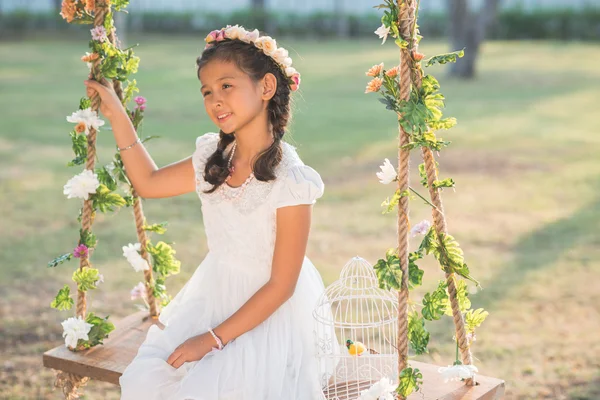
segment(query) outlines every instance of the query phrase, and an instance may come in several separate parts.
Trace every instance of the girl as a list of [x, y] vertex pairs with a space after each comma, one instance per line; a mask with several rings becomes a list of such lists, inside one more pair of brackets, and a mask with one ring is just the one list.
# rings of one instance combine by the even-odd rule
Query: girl
[[160, 399], [179, 400], [310, 400], [319, 398], [321, 388], [315, 354], [312, 311], [324, 287], [320, 275], [305, 254], [311, 219], [311, 207], [323, 193], [324, 185], [318, 173], [303, 163], [292, 146], [282, 140], [290, 117], [290, 94], [299, 87], [300, 79], [285, 49], [276, 47], [276, 41], [267, 36], [260, 37], [257, 30], [249, 32], [238, 26], [228, 27], [208, 34], [206, 48], [196, 62], [206, 112], [219, 129], [219, 133], [207, 133], [197, 138], [195, 151], [192, 156], [162, 168], [157, 167], [137, 136], [124, 108], [113, 90], [94, 81], [86, 81], [88, 97], [98, 92], [102, 99], [101, 111], [110, 122], [129, 177], [140, 197], [161, 198], [197, 191], [201, 201], [209, 252], [187, 283], [160, 315], [164, 330], [153, 324], [134, 359], [120, 378], [122, 400]]

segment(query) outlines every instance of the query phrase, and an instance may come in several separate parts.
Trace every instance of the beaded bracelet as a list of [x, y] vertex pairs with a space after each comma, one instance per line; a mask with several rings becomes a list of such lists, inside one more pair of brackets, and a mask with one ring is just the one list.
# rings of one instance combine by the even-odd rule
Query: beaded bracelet
[[224, 346], [220, 338], [216, 335], [212, 329], [208, 329], [208, 330], [215, 340], [217, 344], [218, 348], [218, 350], [222, 350], [224, 347]]
[[123, 151], [129, 149], [133, 147], [142, 141], [140, 140], [139, 136], [136, 141], [132, 144], [126, 147], [122, 148], [118, 148], [118, 151]]

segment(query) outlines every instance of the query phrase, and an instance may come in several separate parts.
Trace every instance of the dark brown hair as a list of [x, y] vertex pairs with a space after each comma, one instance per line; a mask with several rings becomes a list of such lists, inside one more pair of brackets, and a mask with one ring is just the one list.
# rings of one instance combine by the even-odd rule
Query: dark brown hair
[[[225, 39], [204, 50], [202, 54], [197, 60], [197, 68], [198, 78], [201, 69], [211, 61], [216, 60], [227, 62], [232, 62], [255, 82], [260, 81], [267, 73], [271, 73], [277, 78], [277, 85], [275, 95], [270, 99], [267, 110], [269, 121], [273, 129], [274, 143], [259, 155], [252, 167], [255, 178], [261, 181], [267, 181], [275, 179], [275, 168], [281, 161], [283, 152], [281, 142], [291, 117], [290, 104], [290, 88], [288, 80], [281, 68], [273, 59], [265, 54], [251, 43], [246, 43], [240, 40], [233, 40]], [[224, 152], [227, 146], [235, 140], [234, 135], [225, 133], [221, 130], [219, 134], [219, 140], [216, 151], [207, 159], [204, 172], [204, 179], [214, 186], [205, 193], [211, 193], [224, 183], [229, 174], [227, 167], [227, 161], [224, 156]]]

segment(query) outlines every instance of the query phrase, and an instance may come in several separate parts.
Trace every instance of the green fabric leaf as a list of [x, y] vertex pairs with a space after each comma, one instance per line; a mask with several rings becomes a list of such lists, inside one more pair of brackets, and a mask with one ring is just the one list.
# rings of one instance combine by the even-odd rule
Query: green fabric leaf
[[387, 198], [381, 203], [381, 207], [385, 207], [381, 214], [387, 214], [393, 211], [394, 211], [395, 208], [399, 203], [401, 197], [408, 196], [409, 194], [408, 190], [406, 190], [402, 192], [398, 189], [393, 195], [391, 200]]
[[161, 240], [155, 246], [150, 242], [148, 243], [147, 250], [152, 257], [153, 261], [153, 270], [165, 277], [170, 275], [179, 273], [181, 262], [173, 256], [177, 253], [171, 246]]
[[108, 321], [109, 317], [101, 318], [90, 312], [86, 317], [86, 322], [94, 325], [90, 330], [88, 334], [88, 341], [82, 341], [77, 345], [81, 344], [85, 348], [90, 348], [100, 344], [103, 344], [103, 340], [107, 338], [110, 332], [112, 332], [115, 328], [114, 324]]
[[101, 183], [96, 192], [92, 197], [94, 209], [98, 209], [102, 212], [114, 211], [114, 207], [121, 207], [126, 205], [126, 202], [121, 195], [117, 194], [112, 191], [106, 186]]
[[439, 281], [438, 288], [434, 292], [430, 293], [426, 293], [423, 299], [423, 305], [422, 314], [424, 318], [430, 321], [439, 320], [445, 313], [448, 306], [448, 296], [446, 291], [447, 285], [445, 281]]
[[402, 279], [402, 272], [400, 268], [400, 261], [395, 253], [395, 249], [389, 249], [386, 253], [386, 258], [378, 260], [374, 267], [379, 283], [379, 288], [387, 290], [400, 290]]
[[163, 222], [161, 223], [149, 225], [143, 225], [143, 229], [150, 232], [154, 232], [161, 235], [163, 234], [167, 231], [166, 227], [168, 224], [167, 222]]
[[439, 181], [441, 180], [435, 180], [433, 183], [433, 187], [437, 189], [438, 188], [442, 188], [446, 187], [449, 188], [453, 188], [455, 187], [455, 183], [453, 179], [451, 178], [446, 178], [446, 179]]
[[82, 269], [78, 269], [73, 273], [72, 280], [77, 283], [78, 289], [85, 292], [91, 289], [96, 289], [96, 283], [99, 279], [99, 270], [94, 268], [84, 268]]
[[70, 166], [81, 165], [87, 161], [87, 137], [83, 134], [79, 134], [75, 131], [71, 131], [70, 135], [72, 142], [72, 149], [76, 157], [66, 165]]
[[442, 54], [434, 56], [427, 60], [425, 66], [427, 67], [431, 66], [435, 64], [441, 64], [452, 63], [456, 62], [458, 58], [462, 58], [464, 55], [464, 48], [461, 50]]
[[425, 325], [424, 319], [419, 316], [418, 312], [414, 311], [414, 312], [409, 313], [408, 320], [408, 338], [410, 346], [417, 355], [429, 353], [427, 347], [430, 337], [430, 333], [426, 330]]
[[465, 326], [467, 333], [473, 333], [477, 327], [479, 327], [485, 320], [489, 314], [489, 313], [482, 308], [475, 310], [470, 310], [466, 313], [464, 318], [465, 320]]
[[87, 230], [80, 229], [80, 239], [79, 243], [84, 245], [90, 249], [96, 247], [98, 241], [97, 238], [91, 231]]
[[422, 280], [424, 271], [420, 269], [416, 263], [416, 261], [422, 258], [422, 254], [418, 252], [413, 252], [409, 254], [409, 289], [414, 289], [414, 288], [422, 285]]
[[67, 261], [71, 260], [72, 256], [73, 256], [72, 253], [66, 253], [56, 258], [49, 262], [47, 266], [51, 268], [57, 267], [59, 265]]
[[419, 386], [423, 384], [423, 376], [419, 369], [413, 368], [409, 366], [401, 371], [399, 378], [399, 385], [396, 392], [406, 398], [412, 393], [419, 390]]
[[70, 293], [70, 289], [68, 285], [66, 285], [61, 289], [60, 289], [58, 293], [51, 303], [51, 307], [61, 311], [68, 310], [72, 308], [74, 301], [71, 297]]
[[117, 190], [117, 182], [110, 172], [106, 167], [107, 166], [104, 166], [100, 168], [96, 168], [95, 173], [97, 174], [99, 182], [107, 187], [110, 191], [114, 191]]

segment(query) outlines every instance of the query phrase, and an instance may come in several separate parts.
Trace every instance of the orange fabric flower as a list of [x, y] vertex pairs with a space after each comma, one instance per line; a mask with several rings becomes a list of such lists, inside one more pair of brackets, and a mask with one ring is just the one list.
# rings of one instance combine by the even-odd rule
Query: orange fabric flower
[[366, 76], [376, 77], [380, 74], [383, 69], [384, 65], [382, 62], [381, 64], [375, 65], [369, 69], [366, 73]]
[[72, 22], [75, 17], [76, 11], [76, 4], [74, 0], [63, 0], [61, 7], [61, 11], [60, 13], [61, 17], [67, 21], [68, 23]]
[[85, 9], [87, 12], [91, 12], [94, 11], [95, 7], [95, 0], [85, 0]]
[[91, 62], [97, 59], [98, 59], [99, 55], [96, 53], [86, 53], [86, 55], [82, 56], [81, 59], [84, 62]]
[[79, 122], [75, 127], [75, 131], [80, 134], [85, 132], [86, 130], [86, 124], [83, 122]]
[[385, 72], [386, 76], [392, 78], [396, 77], [397, 76], [399, 71], [399, 67], [397, 66]]
[[424, 58], [424, 54], [421, 53], [417, 51], [413, 50], [412, 55], [412, 56], [415, 61], [420, 61]]
[[379, 77], [375, 77], [372, 81], [369, 82], [366, 88], [365, 93], [378, 92], [383, 84], [383, 80]]

